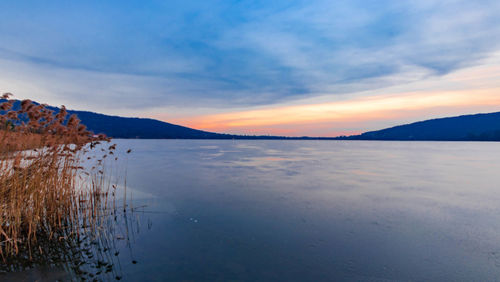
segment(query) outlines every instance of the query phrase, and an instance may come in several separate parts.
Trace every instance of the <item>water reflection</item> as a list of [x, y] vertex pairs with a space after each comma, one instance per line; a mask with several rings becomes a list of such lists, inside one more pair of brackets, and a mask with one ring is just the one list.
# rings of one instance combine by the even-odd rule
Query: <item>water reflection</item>
[[[36, 246], [20, 245], [19, 253], [15, 258], [11, 258], [4, 263], [0, 265], [0, 280], [11, 281], [83, 281], [87, 280], [94, 281], [122, 280], [123, 276], [122, 260], [126, 260], [128, 264], [138, 264], [133, 253], [133, 246], [142, 229], [139, 223], [141, 217], [145, 217], [143, 207], [127, 207], [123, 210], [117, 209], [101, 210], [97, 220], [102, 222], [95, 222], [93, 226], [83, 225], [78, 234], [66, 234], [58, 240], [38, 235]], [[148, 230], [152, 223], [148, 222]]]

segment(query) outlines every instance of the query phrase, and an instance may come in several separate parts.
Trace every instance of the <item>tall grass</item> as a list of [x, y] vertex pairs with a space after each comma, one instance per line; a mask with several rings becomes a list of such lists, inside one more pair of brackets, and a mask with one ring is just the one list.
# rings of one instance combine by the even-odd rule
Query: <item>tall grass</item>
[[[115, 145], [101, 145], [110, 140], [102, 135], [96, 136], [87, 130], [74, 115], [68, 117], [64, 107], [56, 114], [43, 105], [38, 105], [28, 100], [22, 101], [18, 109], [13, 109], [14, 100], [9, 100], [11, 94], [5, 94], [1, 97], [8, 100], [0, 104], [0, 258], [5, 264], [13, 263], [15, 269], [16, 263], [33, 261], [41, 257], [50, 257], [50, 252], [58, 252], [57, 257], [66, 252], [73, 257], [86, 237], [98, 241], [107, 238], [103, 234], [110, 230], [107, 226], [110, 217], [116, 210], [115, 206], [111, 206], [110, 198], [114, 196], [116, 186], [105, 177], [104, 158], [114, 158]], [[83, 168], [82, 163], [87, 157], [99, 144], [99, 157], [95, 159], [96, 163], [89, 171]]]

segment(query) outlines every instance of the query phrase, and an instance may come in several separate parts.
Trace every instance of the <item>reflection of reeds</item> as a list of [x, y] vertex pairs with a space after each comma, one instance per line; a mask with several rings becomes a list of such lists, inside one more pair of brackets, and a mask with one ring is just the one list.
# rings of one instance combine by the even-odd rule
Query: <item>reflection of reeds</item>
[[132, 256], [131, 245], [136, 231], [131, 226], [138, 223], [136, 219], [137, 211], [129, 209], [125, 212], [119, 211], [115, 214], [111, 208], [107, 213], [103, 213], [100, 218], [101, 222], [92, 228], [82, 225], [79, 236], [69, 236], [62, 240], [54, 240], [45, 236], [38, 236], [37, 243], [38, 252], [33, 252], [30, 258], [28, 255], [29, 251], [26, 245], [21, 245], [17, 256], [10, 257], [7, 264], [0, 264], [0, 272], [16, 272], [39, 266], [50, 266], [65, 270], [68, 280], [113, 280], [122, 276], [120, 253], [128, 249], [132, 264], [137, 263]]
[[[28, 100], [22, 101], [18, 110], [11, 110], [15, 100], [8, 100], [0, 105], [0, 256], [3, 263], [0, 271], [16, 271], [35, 264], [54, 265], [65, 261], [73, 274], [94, 276], [99, 274], [113, 271], [112, 246], [116, 238], [113, 227], [119, 220], [114, 198], [116, 187], [105, 174], [104, 167], [105, 158], [114, 156], [115, 145], [100, 146], [104, 154], [95, 159], [96, 165], [86, 172], [82, 166], [82, 159], [91, 151], [96, 149], [99, 143], [110, 140], [103, 136], [94, 136], [81, 124], [75, 115], [68, 117], [64, 107], [56, 114], [42, 105], [37, 105]], [[84, 267], [95, 260], [94, 273]], [[8, 99], [10, 94], [4, 94], [2, 98]]]

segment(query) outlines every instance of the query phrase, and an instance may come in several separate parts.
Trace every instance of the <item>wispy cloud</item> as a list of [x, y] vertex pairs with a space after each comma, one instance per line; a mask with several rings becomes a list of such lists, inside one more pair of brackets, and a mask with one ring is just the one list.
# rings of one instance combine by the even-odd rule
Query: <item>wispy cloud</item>
[[0, 6], [0, 53], [3, 90], [16, 92], [20, 96], [31, 96], [35, 93], [48, 102], [61, 102], [78, 107], [103, 109], [103, 104], [112, 100], [114, 109], [147, 109], [162, 107], [175, 107], [193, 111], [198, 107], [227, 108], [266, 105], [328, 95], [334, 100], [340, 95], [408, 83], [445, 75], [476, 64], [500, 48], [500, 2], [491, 0], [473, 1], [433, 1], [429, 0], [401, 1], [332, 1], [320, 0], [298, 1], [147, 1], [76, 1], [1, 1]]
[[[500, 74], [500, 55], [492, 58], [494, 63], [476, 67], [470, 67], [451, 74], [403, 86], [394, 86], [375, 91], [370, 96], [363, 92], [349, 98], [330, 102], [320, 98], [314, 98], [290, 104], [273, 105], [244, 110], [222, 113], [206, 114], [175, 119], [178, 123], [207, 130], [240, 134], [250, 133], [257, 134], [280, 134], [296, 136], [308, 135], [319, 136], [333, 136], [354, 134], [369, 130], [373, 130], [428, 118], [442, 117], [457, 114], [468, 114], [478, 112], [500, 111], [500, 88], [498, 84], [498, 78]], [[157, 118], [164, 119], [160, 113]]]

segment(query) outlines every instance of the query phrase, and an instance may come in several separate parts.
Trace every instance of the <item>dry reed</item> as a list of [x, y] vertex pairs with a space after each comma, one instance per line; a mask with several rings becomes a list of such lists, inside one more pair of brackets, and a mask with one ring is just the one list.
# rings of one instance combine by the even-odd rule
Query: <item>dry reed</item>
[[22, 101], [16, 110], [12, 108], [16, 101], [9, 99], [11, 94], [7, 93], [1, 97], [7, 101], [0, 104], [0, 258], [5, 264], [11, 261], [31, 261], [41, 256], [50, 256], [50, 252], [66, 253], [74, 257], [84, 238], [91, 238], [91, 242], [105, 240], [109, 216], [116, 212], [116, 207], [110, 207], [110, 198], [114, 196], [116, 186], [105, 177], [104, 159], [109, 156], [113, 157], [114, 145], [100, 145], [99, 149], [104, 151], [100, 158], [95, 158], [96, 164], [88, 171], [82, 167], [83, 158], [99, 144], [110, 140], [103, 135], [95, 136], [83, 126], [75, 115], [68, 116], [64, 107], [56, 114], [43, 105], [39, 105], [27, 100]]

